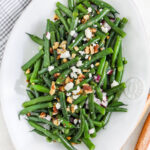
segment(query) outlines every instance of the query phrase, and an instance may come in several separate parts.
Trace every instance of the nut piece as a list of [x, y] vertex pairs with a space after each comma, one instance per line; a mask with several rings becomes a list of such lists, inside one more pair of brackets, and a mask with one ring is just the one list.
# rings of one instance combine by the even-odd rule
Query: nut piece
[[59, 119], [55, 118], [53, 118], [53, 124], [57, 126], [61, 125], [60, 124], [60, 123]]
[[53, 49], [51, 48], [49, 50], [51, 55], [52, 53], [53, 55]]
[[94, 48], [91, 44], [90, 46], [90, 52], [93, 56], [94, 52]]
[[31, 115], [31, 113], [27, 113], [27, 116], [30, 117]]
[[70, 112], [70, 108], [69, 106], [65, 109], [69, 112]]
[[100, 48], [101, 51], [105, 50], [104, 49], [104, 47]]
[[54, 18], [55, 21], [59, 20], [59, 18], [55, 13]]
[[88, 60], [91, 60], [91, 56], [89, 56]]
[[76, 86], [77, 85], [80, 83], [80, 79], [77, 79], [75, 82]]
[[96, 67], [99, 66], [100, 63], [98, 61], [95, 65]]
[[55, 42], [53, 46], [53, 49], [56, 50], [59, 46], [59, 42]]
[[90, 53], [90, 47], [87, 46], [85, 49], [85, 53], [88, 54]]
[[111, 37], [109, 36], [105, 37], [108, 39]]
[[83, 68], [83, 72], [88, 73], [86, 72], [90, 72], [90, 70], [84, 69]]
[[101, 13], [97, 10], [96, 13], [99, 14]]
[[86, 84], [84, 84], [83, 87], [83, 89], [86, 94], [93, 93], [93, 91], [90, 85]]
[[90, 29], [92, 33], [96, 33], [97, 29], [95, 28], [90, 28]]
[[78, 51], [79, 49], [76, 45], [74, 48], [75, 51]]
[[54, 78], [58, 78], [60, 75], [60, 73], [55, 73], [54, 76]]
[[67, 102], [71, 104], [72, 104], [73, 100], [72, 97], [67, 97]]
[[69, 83], [71, 79], [69, 76], [68, 76], [65, 81], [65, 84]]
[[55, 93], [56, 87], [55, 86], [55, 82], [53, 80], [52, 83], [51, 88], [49, 93], [50, 95], [54, 95]]
[[57, 58], [57, 60], [59, 60], [61, 55], [58, 55]]
[[62, 41], [62, 42], [59, 47], [60, 47], [64, 50], [66, 50], [66, 47], [67, 41]]
[[63, 60], [63, 63], [66, 63], [68, 61], [65, 57]]
[[88, 21], [90, 17], [88, 16], [90, 15], [86, 15], [82, 18], [86, 21]]
[[53, 115], [57, 115], [58, 113], [58, 111], [56, 107], [56, 104], [54, 104], [53, 107]]
[[46, 117], [46, 113], [45, 112], [41, 112], [39, 117], [42, 118]]
[[27, 69], [25, 73], [28, 74], [30, 74], [30, 69]]
[[79, 74], [78, 78], [81, 82], [85, 77], [85, 75], [81, 74]]
[[67, 140], [71, 140], [71, 137], [67, 137]]
[[75, 58], [76, 54], [74, 52], [72, 55], [72, 58]]
[[59, 91], [64, 92], [65, 90], [64, 86], [60, 86], [59, 89]]
[[71, 112], [74, 113], [75, 111], [75, 105], [73, 103], [71, 106]]
[[95, 47], [94, 45], [94, 53], [98, 53], [98, 51], [99, 45], [97, 43]]

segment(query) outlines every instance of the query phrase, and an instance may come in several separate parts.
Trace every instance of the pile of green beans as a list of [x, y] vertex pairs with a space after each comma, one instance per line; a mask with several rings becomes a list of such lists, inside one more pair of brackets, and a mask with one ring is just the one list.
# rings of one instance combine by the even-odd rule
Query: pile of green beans
[[26, 115], [28, 124], [33, 127], [32, 131], [46, 138], [48, 142], [56, 141], [62, 143], [67, 150], [76, 150], [74, 144], [79, 144], [82, 142], [87, 146], [89, 150], [95, 150], [95, 145], [90, 139], [96, 137], [98, 131], [104, 128], [109, 121], [112, 112], [127, 112], [126, 105], [118, 100], [126, 87], [126, 83], [122, 82], [123, 75], [127, 61], [124, 61], [122, 43], [123, 39], [126, 35], [124, 28], [129, 19], [116, 17], [118, 11], [111, 5], [101, 0], [68, 0], [68, 7], [59, 2], [55, 3], [57, 8], [55, 11], [54, 21], [47, 19], [46, 30], [42, 37], [27, 33], [30, 39], [39, 45], [39, 50], [35, 56], [34, 56], [22, 66], [27, 82], [27, 90], [26, 90], [29, 100], [24, 102], [22, 105], [23, 109], [19, 113], [19, 117], [22, 115]]

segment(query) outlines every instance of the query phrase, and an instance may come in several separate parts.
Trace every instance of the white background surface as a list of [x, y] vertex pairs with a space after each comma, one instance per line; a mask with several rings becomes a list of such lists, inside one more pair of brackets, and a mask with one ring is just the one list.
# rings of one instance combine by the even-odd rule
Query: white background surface
[[[5, 126], [1, 112], [0, 113], [0, 150], [14, 150], [8, 134], [7, 131], [6, 127]], [[149, 40], [150, 42], [150, 16], [149, 18], [150, 10], [150, 1], [148, 0], [136, 0], [140, 9], [141, 9], [141, 12], [145, 22], [145, 25], [147, 32]], [[137, 129], [136, 129], [131, 137], [127, 142], [123, 150], [133, 150], [139, 134], [142, 126], [145, 119], [144, 117], [141, 123]], [[150, 113], [150, 108], [149, 111]]]

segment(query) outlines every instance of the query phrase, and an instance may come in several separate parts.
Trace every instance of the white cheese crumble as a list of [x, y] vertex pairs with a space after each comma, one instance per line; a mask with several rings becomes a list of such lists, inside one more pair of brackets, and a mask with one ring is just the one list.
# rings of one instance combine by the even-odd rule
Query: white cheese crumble
[[78, 121], [77, 119], [74, 119], [74, 123], [75, 125], [79, 122]]
[[82, 56], [86, 53], [84, 51], [79, 51], [79, 52]]
[[66, 97], [67, 95], [68, 97], [71, 96], [71, 93], [66, 93]]
[[87, 38], [83, 38], [83, 41], [87, 41]]
[[95, 128], [93, 128], [89, 130], [89, 134], [93, 134], [95, 132]]
[[104, 33], [108, 33], [111, 29], [111, 28], [107, 23], [106, 21], [102, 26], [101, 29]]
[[79, 60], [76, 65], [77, 67], [81, 67], [83, 64], [81, 60]]
[[61, 108], [61, 106], [59, 102], [58, 104], [57, 102], [56, 107], [57, 110]]
[[71, 78], [77, 78], [77, 74], [74, 72], [73, 72], [70, 74]]
[[48, 69], [49, 73], [50, 72], [54, 69], [54, 66], [49, 66]]
[[85, 31], [85, 34], [86, 38], [91, 39], [92, 37], [92, 33], [90, 29], [91, 28], [87, 28]]
[[108, 101], [102, 101], [101, 104], [102, 106], [107, 107], [108, 103]]
[[89, 55], [87, 55], [86, 54], [85, 59], [88, 59], [89, 57]]
[[71, 57], [70, 52], [68, 51], [65, 52], [60, 55], [60, 58], [67, 58]]
[[75, 39], [77, 37], [78, 33], [74, 30], [73, 29], [70, 33], [70, 35], [74, 37]]
[[81, 89], [80, 86], [77, 86], [77, 89], [72, 91], [72, 93], [76, 95], [77, 94], [79, 93]]
[[74, 99], [76, 99], [80, 96], [78, 95], [73, 95], [72, 98]]
[[114, 87], [119, 85], [119, 84], [115, 79], [111, 85], [111, 87]]
[[94, 64], [91, 64], [91, 68], [94, 68]]
[[89, 73], [89, 78], [92, 78], [92, 73]]
[[46, 37], [49, 41], [51, 36], [49, 32], [46, 33]]
[[64, 86], [66, 87], [64, 87], [66, 91], [68, 91], [72, 89], [74, 85], [74, 83], [70, 82], [69, 83]]
[[103, 99], [101, 100], [106, 101], [107, 101], [107, 93], [103, 92], [102, 95], [103, 93]]
[[99, 106], [101, 103], [100, 99], [99, 99], [94, 96], [94, 102], [98, 104]]
[[104, 9], [99, 9], [99, 13], [100, 12]]
[[92, 8], [90, 6], [88, 9], [88, 13], [91, 13], [92, 12]]
[[82, 69], [77, 68], [74, 66], [72, 68], [71, 66], [71, 70], [75, 73], [80, 74], [82, 73], [81, 70]]
[[48, 115], [44, 118], [49, 121], [51, 120], [51, 116], [49, 115]]

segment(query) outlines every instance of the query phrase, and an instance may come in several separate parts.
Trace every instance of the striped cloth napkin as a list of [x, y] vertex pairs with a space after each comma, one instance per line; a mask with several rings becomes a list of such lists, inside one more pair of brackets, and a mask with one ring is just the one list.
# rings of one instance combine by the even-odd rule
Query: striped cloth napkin
[[31, 1], [32, 0], [0, 0], [0, 65], [1, 63], [1, 62], [3, 54], [6, 44], [7, 41], [9, 37], [10, 32], [12, 29], [16, 21], [19, 17], [25, 8]]

